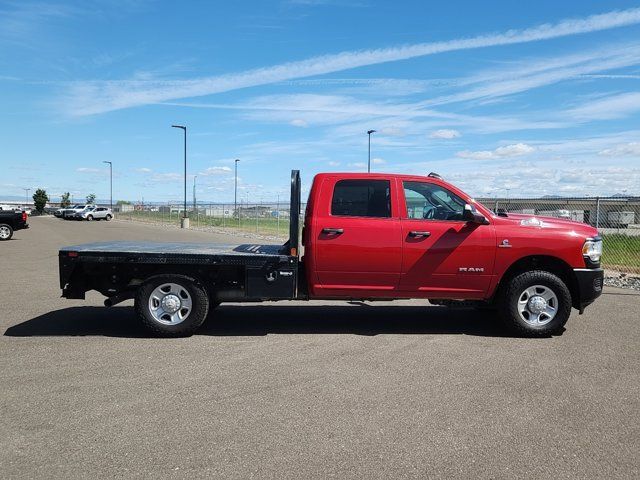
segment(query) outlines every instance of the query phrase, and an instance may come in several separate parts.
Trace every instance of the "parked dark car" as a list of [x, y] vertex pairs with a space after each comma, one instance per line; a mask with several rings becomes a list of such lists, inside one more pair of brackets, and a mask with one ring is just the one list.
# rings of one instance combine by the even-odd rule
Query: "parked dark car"
[[14, 211], [0, 211], [0, 241], [5, 241], [12, 238], [14, 231], [29, 228], [29, 226], [27, 222], [28, 216], [26, 212]]

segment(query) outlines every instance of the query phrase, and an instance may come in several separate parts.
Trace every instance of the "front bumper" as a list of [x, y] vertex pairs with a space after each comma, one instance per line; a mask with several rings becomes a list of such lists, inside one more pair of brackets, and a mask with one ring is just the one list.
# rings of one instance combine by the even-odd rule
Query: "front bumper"
[[588, 269], [584, 268], [574, 269], [577, 287], [577, 295], [574, 299], [574, 307], [578, 309], [581, 315], [586, 307], [602, 294], [604, 275], [604, 270], [601, 268]]

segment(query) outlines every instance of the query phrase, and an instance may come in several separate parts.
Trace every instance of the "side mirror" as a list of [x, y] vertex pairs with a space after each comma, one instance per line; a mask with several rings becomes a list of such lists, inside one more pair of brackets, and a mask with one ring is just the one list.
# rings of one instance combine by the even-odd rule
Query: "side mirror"
[[475, 208], [469, 204], [465, 204], [463, 214], [463, 218], [465, 221], [480, 224], [485, 225], [489, 223], [485, 217], [481, 214], [477, 212]]

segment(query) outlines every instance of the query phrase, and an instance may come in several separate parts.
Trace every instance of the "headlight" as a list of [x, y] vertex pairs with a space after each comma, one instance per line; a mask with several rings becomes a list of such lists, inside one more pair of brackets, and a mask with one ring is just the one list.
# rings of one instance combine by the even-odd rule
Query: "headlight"
[[582, 250], [583, 256], [587, 257], [593, 262], [599, 262], [602, 254], [602, 240], [598, 238], [594, 239], [587, 239], [584, 244]]

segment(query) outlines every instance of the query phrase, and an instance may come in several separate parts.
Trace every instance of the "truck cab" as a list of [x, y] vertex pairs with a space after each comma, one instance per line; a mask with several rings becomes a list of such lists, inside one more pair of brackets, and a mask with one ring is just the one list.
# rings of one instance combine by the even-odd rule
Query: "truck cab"
[[[441, 179], [438, 175], [418, 176], [383, 174], [340, 174], [319, 174], [314, 179], [305, 216], [305, 227], [303, 232], [304, 258], [309, 295], [316, 298], [425, 298], [444, 304], [446, 300], [468, 300], [497, 304], [513, 279], [525, 273], [537, 272], [534, 277], [554, 276], [567, 287], [570, 305], [581, 311], [601, 293], [603, 273], [600, 264], [601, 240], [596, 229], [585, 224], [557, 218], [520, 215], [498, 216], [453, 185]], [[538, 325], [555, 318], [560, 302], [553, 289], [539, 287], [551, 300], [546, 303], [547, 312], [530, 312], [527, 307], [533, 308], [527, 299], [538, 296], [534, 288], [520, 296], [523, 317], [536, 317]]]

